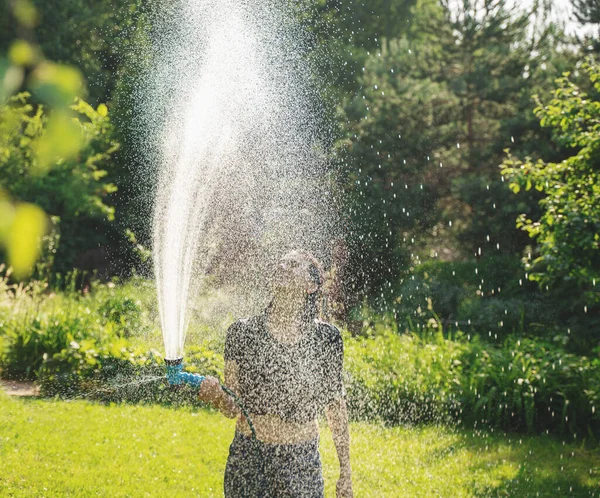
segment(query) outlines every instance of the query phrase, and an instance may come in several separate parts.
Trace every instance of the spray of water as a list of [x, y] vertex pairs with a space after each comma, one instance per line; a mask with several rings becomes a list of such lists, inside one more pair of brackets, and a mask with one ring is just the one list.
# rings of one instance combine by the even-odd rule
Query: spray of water
[[296, 20], [299, 7], [272, 0], [182, 0], [163, 9], [155, 18], [154, 52], [142, 91], [149, 129], [148, 148], [158, 173], [153, 228], [153, 254], [162, 328], [168, 360], [182, 357], [189, 310], [199, 292], [208, 286], [231, 286], [255, 310], [265, 304], [267, 283], [272, 266], [281, 255], [294, 248], [307, 249], [326, 262], [338, 230], [324, 151], [320, 99], [307, 58], [311, 45]]

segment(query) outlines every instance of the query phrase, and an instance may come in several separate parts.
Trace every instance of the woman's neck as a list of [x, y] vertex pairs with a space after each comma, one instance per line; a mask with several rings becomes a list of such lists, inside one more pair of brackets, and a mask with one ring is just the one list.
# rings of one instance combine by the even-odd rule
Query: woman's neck
[[275, 337], [285, 339], [290, 339], [296, 337], [300, 331], [302, 324], [303, 315], [305, 306], [305, 297], [301, 295], [300, 296], [290, 295], [276, 295], [271, 306], [268, 319], [271, 331]]
[[304, 308], [306, 304], [306, 299], [304, 295], [284, 294], [278, 294], [273, 299], [269, 316], [269, 321], [277, 326], [286, 327], [298, 326], [302, 320], [302, 316], [304, 312]]

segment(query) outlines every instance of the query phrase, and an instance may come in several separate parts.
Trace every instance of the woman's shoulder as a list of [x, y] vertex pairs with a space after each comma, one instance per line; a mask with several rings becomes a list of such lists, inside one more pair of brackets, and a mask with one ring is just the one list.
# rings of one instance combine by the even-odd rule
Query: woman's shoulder
[[261, 325], [261, 319], [260, 315], [255, 316], [240, 318], [231, 324], [227, 330], [227, 334], [231, 334], [250, 333], [255, 332], [260, 329]]
[[225, 344], [224, 355], [226, 360], [228, 359], [240, 362], [247, 356], [248, 348], [251, 348], [256, 342], [256, 338], [258, 335], [257, 321], [255, 316], [248, 318], [241, 318], [232, 323], [227, 329], [225, 337]]
[[321, 320], [315, 319], [316, 327], [319, 337], [327, 342], [336, 344], [338, 343], [342, 344], [342, 336], [339, 328], [332, 324]]

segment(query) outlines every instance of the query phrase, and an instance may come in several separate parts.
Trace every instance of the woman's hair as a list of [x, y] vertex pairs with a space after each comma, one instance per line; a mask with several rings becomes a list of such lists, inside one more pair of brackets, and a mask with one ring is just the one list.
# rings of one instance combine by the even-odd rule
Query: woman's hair
[[309, 323], [319, 316], [320, 311], [319, 304], [322, 292], [322, 288], [324, 281], [324, 271], [322, 265], [310, 252], [303, 250], [292, 251], [307, 263], [308, 263], [310, 279], [318, 286], [315, 292], [308, 294], [302, 316], [302, 321], [305, 323]]

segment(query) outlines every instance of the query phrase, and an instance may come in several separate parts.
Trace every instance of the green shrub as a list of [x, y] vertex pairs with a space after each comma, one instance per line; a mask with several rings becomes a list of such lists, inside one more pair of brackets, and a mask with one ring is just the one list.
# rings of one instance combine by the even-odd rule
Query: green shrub
[[0, 121], [12, 124], [4, 127], [0, 145], [0, 189], [15, 201], [35, 203], [53, 218], [53, 229], [57, 234], [52, 259], [53, 271], [65, 272], [71, 270], [78, 258], [81, 264], [90, 266], [82, 261], [92, 258], [85, 253], [107, 244], [110, 234], [110, 227], [115, 217], [114, 199], [110, 197], [117, 191], [109, 172], [114, 166], [113, 156], [120, 146], [114, 139], [114, 129], [104, 103], [95, 108], [78, 98], [68, 109], [51, 113], [46, 107], [33, 104], [28, 93], [23, 93], [11, 99], [8, 103], [0, 102]]
[[[95, 282], [92, 294], [82, 296], [68, 286], [66, 290], [57, 294], [47, 292], [47, 286], [34, 280], [26, 284], [10, 284], [7, 276], [0, 276], [0, 352], [0, 374], [5, 377], [34, 379], [45, 358], [51, 358], [74, 343], [84, 343], [91, 340], [98, 348], [114, 343], [118, 337], [126, 337], [134, 332], [140, 337], [154, 329], [146, 305], [148, 287], [138, 282], [120, 288], [111, 283], [104, 285]], [[74, 273], [63, 277], [65, 281], [73, 283], [78, 274]]]
[[0, 366], [4, 377], [33, 379], [42, 363], [44, 358], [59, 352], [73, 341], [77, 341], [87, 337], [100, 337], [105, 333], [94, 321], [84, 314], [74, 314], [58, 311], [51, 314], [35, 316], [29, 320], [10, 319], [0, 324], [0, 335], [5, 343], [4, 350], [0, 359]]
[[122, 337], [127, 337], [131, 335], [131, 329], [139, 325], [142, 311], [140, 302], [128, 297], [124, 298], [117, 296], [110, 296], [97, 310], [105, 320], [105, 327], [109, 321], [115, 325], [116, 333]]
[[351, 412], [356, 418], [378, 418], [391, 423], [446, 422], [459, 408], [454, 386], [460, 383], [462, 366], [459, 358], [464, 347], [461, 343], [443, 339], [440, 334], [432, 335], [430, 342], [411, 334], [399, 335], [389, 332], [380, 335], [364, 338], [351, 339], [347, 337], [345, 341], [345, 366], [347, 374], [348, 403]]
[[[499, 256], [468, 262], [454, 262], [432, 261], [415, 266], [397, 289], [396, 319], [401, 330], [415, 331], [426, 327], [431, 318], [440, 319], [446, 328], [452, 327], [472, 335], [481, 334], [500, 343], [510, 334], [532, 335], [547, 338], [570, 331], [571, 338], [567, 346], [570, 351], [585, 353], [600, 344], [598, 313], [590, 307], [587, 313], [582, 313], [586, 304], [578, 296], [576, 290], [566, 281], [559, 287], [546, 291], [540, 290], [536, 284], [527, 280], [519, 259], [515, 257]], [[431, 312], [432, 308], [436, 313], [435, 317]]]
[[[345, 366], [349, 408], [354, 418], [379, 419], [390, 423], [461, 422], [469, 426], [484, 426], [512, 430], [600, 437], [600, 347], [589, 357], [572, 354], [564, 350], [570, 336], [557, 335], [552, 341], [533, 337], [527, 338], [513, 334], [492, 344], [475, 335], [443, 328], [432, 309], [424, 310], [430, 316], [417, 333], [399, 333], [393, 316], [377, 317], [364, 309], [362, 317], [365, 336], [354, 337], [345, 333]], [[164, 383], [165, 371], [162, 354], [148, 346], [151, 342], [160, 347], [160, 332], [150, 318], [156, 311], [153, 285], [134, 281], [123, 286], [97, 285], [91, 295], [81, 296], [76, 293], [47, 294], [43, 285], [10, 285], [0, 277], [0, 364], [2, 376], [36, 378], [44, 395], [81, 396], [106, 401], [197, 403], [192, 391], [186, 388], [174, 391]], [[223, 371], [222, 345], [212, 341], [186, 348], [186, 367], [188, 371], [220, 377]]]
[[442, 337], [441, 330], [429, 329], [427, 333], [398, 335], [389, 332], [367, 338], [345, 338], [345, 362], [349, 408], [354, 418], [375, 418], [392, 423], [446, 422], [452, 419], [471, 427], [482, 426], [521, 431], [567, 434], [600, 438], [600, 349], [593, 358], [567, 353], [561, 344], [562, 338], [558, 337], [556, 342], [510, 336], [499, 346], [486, 343], [478, 337], [468, 340], [459, 332], [453, 340]]
[[465, 372], [463, 383], [462, 404], [472, 409], [465, 410], [463, 416], [472, 423], [478, 422], [501, 428], [541, 432], [546, 430], [558, 433], [594, 433], [600, 436], [600, 418], [596, 412], [600, 385], [600, 358], [588, 358], [567, 353], [560, 345], [536, 339], [511, 337], [506, 340], [501, 348], [488, 347], [476, 339], [463, 357]]

